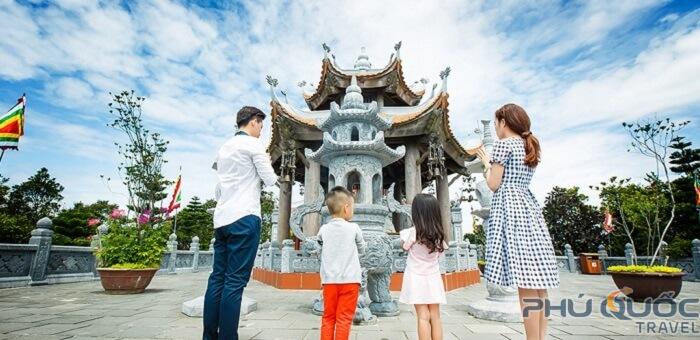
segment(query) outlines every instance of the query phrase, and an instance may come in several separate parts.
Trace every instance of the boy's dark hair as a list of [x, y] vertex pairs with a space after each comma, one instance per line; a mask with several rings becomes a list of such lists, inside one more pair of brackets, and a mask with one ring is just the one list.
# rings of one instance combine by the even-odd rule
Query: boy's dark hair
[[243, 106], [237, 113], [236, 121], [238, 128], [245, 127], [248, 123], [254, 119], [261, 121], [265, 119], [266, 115], [259, 109], [255, 107], [249, 106]]
[[426, 194], [419, 194], [414, 197], [412, 204], [412, 219], [416, 229], [416, 242], [422, 244], [429, 248], [430, 253], [437, 251], [442, 253], [445, 249], [444, 245], [445, 239], [444, 231], [441, 220], [440, 206], [438, 201], [434, 196]]
[[325, 197], [325, 203], [328, 208], [331, 215], [339, 214], [344, 204], [352, 201], [352, 193], [344, 187], [340, 186], [336, 186], [329, 190]]

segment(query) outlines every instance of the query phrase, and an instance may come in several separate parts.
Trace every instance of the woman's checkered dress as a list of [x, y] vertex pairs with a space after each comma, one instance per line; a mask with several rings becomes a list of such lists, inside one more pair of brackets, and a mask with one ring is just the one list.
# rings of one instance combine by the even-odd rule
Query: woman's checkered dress
[[539, 205], [529, 188], [535, 169], [524, 164], [525, 153], [524, 140], [518, 137], [512, 137], [495, 142], [490, 162], [502, 164], [505, 168], [502, 183], [492, 198], [490, 217], [486, 227], [487, 240], [486, 249], [486, 266], [484, 276], [487, 281], [500, 285], [534, 289], [555, 288], [559, 286], [559, 273], [551, 238]]

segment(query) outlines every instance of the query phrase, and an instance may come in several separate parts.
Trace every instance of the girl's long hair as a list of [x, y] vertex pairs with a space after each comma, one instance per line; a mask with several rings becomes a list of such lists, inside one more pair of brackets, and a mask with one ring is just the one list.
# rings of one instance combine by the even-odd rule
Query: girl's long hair
[[506, 125], [512, 130], [523, 138], [526, 154], [524, 162], [527, 166], [534, 168], [539, 164], [541, 151], [539, 140], [530, 132], [531, 122], [529, 116], [523, 108], [513, 103], [510, 103], [503, 106], [496, 111], [495, 114], [497, 121], [504, 120]]
[[441, 252], [445, 251], [444, 246], [445, 236], [441, 218], [439, 202], [434, 196], [426, 194], [417, 194], [413, 200], [412, 205], [412, 218], [416, 231], [416, 242], [425, 245], [432, 253], [436, 251]]

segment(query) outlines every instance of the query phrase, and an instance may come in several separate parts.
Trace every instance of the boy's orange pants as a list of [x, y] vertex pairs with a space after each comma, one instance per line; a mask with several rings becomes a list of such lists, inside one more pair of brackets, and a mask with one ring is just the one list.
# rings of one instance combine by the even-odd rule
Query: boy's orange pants
[[359, 283], [349, 283], [347, 284], [324, 284], [323, 289], [324, 309], [321, 328], [321, 340], [345, 340], [349, 338], [350, 329], [354, 315], [358, 298], [360, 285]]

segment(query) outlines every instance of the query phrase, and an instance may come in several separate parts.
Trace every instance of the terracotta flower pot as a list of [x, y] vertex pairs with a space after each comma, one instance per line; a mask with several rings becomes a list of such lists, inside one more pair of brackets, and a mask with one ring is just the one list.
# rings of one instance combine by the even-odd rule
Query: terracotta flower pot
[[[643, 301], [648, 298], [654, 299], [659, 298], [664, 292], [671, 292], [669, 297], [674, 298], [680, 293], [682, 285], [682, 279], [685, 273], [639, 273], [617, 272], [610, 273], [617, 287], [627, 296], [636, 301]], [[626, 287], [630, 288], [631, 291], [624, 289]]]
[[112, 294], [116, 295], [125, 294], [134, 294], [143, 293], [145, 289], [150, 283], [158, 268], [144, 269], [121, 269], [99, 268], [97, 269], [100, 274], [102, 286], [107, 294]]

